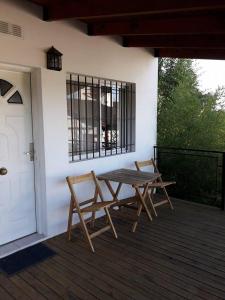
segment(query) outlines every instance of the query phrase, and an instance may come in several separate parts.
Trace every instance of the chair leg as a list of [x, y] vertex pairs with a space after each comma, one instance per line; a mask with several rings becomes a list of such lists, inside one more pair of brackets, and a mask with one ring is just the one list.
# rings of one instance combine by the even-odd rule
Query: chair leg
[[156, 210], [154, 206], [154, 203], [153, 203], [151, 195], [152, 195], [152, 190], [149, 194], [148, 192], [148, 197], [150, 204], [155, 216], [157, 217], [158, 216]]
[[93, 212], [92, 215], [91, 227], [94, 228], [95, 224], [95, 222], [96, 212]]
[[134, 233], [136, 230], [138, 224], [139, 218], [140, 220], [140, 215], [142, 211], [143, 206], [142, 205], [141, 203], [138, 204], [137, 219], [134, 223], [132, 227], [132, 232]]
[[69, 213], [68, 222], [67, 233], [68, 239], [70, 242], [71, 238], [71, 231], [72, 227], [73, 211], [73, 204], [71, 199], [71, 201]]
[[174, 210], [174, 208], [171, 201], [169, 196], [165, 187], [163, 187], [164, 192], [169, 203], [171, 210]]
[[105, 223], [108, 224], [109, 224], [109, 220], [107, 214], [105, 216]]
[[104, 209], [107, 217], [107, 219], [113, 232], [114, 237], [117, 238], [118, 238], [116, 231], [111, 218], [110, 214], [108, 210], [108, 208], [106, 208]]
[[86, 239], [89, 244], [91, 249], [93, 253], [95, 252], [90, 236], [88, 231], [87, 226], [82, 216], [83, 215], [79, 215], [80, 219], [80, 223], [84, 233]]

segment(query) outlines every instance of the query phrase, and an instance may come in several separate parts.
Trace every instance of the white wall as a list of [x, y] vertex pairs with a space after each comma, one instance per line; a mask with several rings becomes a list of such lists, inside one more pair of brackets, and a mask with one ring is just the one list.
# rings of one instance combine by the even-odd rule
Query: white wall
[[[43, 231], [50, 236], [65, 231], [67, 220], [69, 200], [69, 195], [65, 180], [65, 176], [73, 174], [80, 174], [94, 170], [97, 174], [110, 170], [123, 167], [134, 168], [133, 162], [137, 159], [145, 159], [151, 157], [156, 139], [157, 76], [157, 59], [153, 58], [148, 50], [133, 48], [123, 48], [115, 39], [103, 37], [89, 37], [83, 32], [84, 26], [71, 21], [45, 22], [41, 20], [41, 9], [35, 5], [27, 3], [27, 1], [0, 0], [0, 20], [6, 21], [23, 26], [24, 39], [10, 37], [0, 34], [0, 60], [5, 63], [36, 67], [33, 77], [33, 102], [36, 101], [34, 116], [36, 138], [38, 153], [38, 162], [42, 169], [42, 179], [44, 178], [43, 169], [46, 177], [44, 181], [45, 187], [41, 189], [41, 198], [38, 202], [40, 207], [46, 212], [41, 214], [45, 220], [45, 213], [47, 217], [47, 225], [43, 227]], [[66, 75], [67, 71], [132, 82], [136, 82], [136, 152], [127, 154], [69, 164], [67, 141], [67, 119], [66, 96]], [[63, 53], [63, 70], [59, 72], [50, 71], [46, 69], [45, 62], [46, 58], [45, 50], [53, 45]], [[130, 195], [130, 190], [125, 188], [122, 195], [124, 197]], [[39, 124], [42, 119], [44, 124]], [[41, 179], [39, 184], [43, 183]]]

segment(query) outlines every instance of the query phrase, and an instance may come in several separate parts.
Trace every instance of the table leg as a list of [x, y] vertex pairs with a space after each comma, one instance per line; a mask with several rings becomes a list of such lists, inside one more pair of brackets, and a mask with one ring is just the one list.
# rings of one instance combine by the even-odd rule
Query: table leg
[[156, 217], [158, 216], [153, 203], [152, 196], [152, 188], [151, 191], [148, 191], [148, 196], [151, 207]]
[[107, 180], [105, 180], [105, 182], [110, 192], [113, 197], [113, 202], [114, 200], [119, 202], [118, 197], [118, 195], [120, 191], [122, 184], [123, 183], [119, 183], [117, 188], [115, 193], [111, 185], [111, 183]]
[[147, 183], [144, 189], [143, 193], [141, 192], [139, 187], [136, 186], [134, 187], [138, 196], [140, 201], [140, 205], [138, 209], [137, 216], [137, 220], [134, 222], [133, 227], [133, 232], [135, 231], [138, 223], [138, 220], [140, 216], [143, 206], [147, 214], [148, 219], [151, 221], [152, 221], [152, 217], [150, 212], [146, 204], [145, 199], [148, 192], [148, 185]]

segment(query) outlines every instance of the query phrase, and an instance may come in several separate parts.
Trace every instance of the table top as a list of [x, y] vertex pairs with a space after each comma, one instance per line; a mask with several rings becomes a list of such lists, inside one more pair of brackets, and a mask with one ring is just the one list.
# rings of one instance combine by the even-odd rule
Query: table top
[[153, 181], [157, 179], [161, 174], [157, 173], [153, 173], [140, 171], [128, 169], [116, 169], [118, 170], [111, 171], [97, 176], [99, 180], [105, 180], [117, 182], [131, 185], [140, 186]]

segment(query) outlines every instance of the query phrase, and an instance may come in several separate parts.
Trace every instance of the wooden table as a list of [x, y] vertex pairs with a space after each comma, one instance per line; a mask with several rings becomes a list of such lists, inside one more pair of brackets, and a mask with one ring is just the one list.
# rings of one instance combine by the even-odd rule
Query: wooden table
[[[144, 208], [147, 214], [149, 220], [152, 221], [152, 217], [150, 212], [146, 204], [146, 199], [150, 197], [148, 192], [149, 188], [149, 184], [156, 180], [161, 174], [157, 173], [153, 173], [134, 170], [128, 169], [118, 169], [113, 171], [102, 174], [97, 176], [99, 180], [104, 180], [114, 200], [119, 202], [118, 197], [120, 191], [123, 184], [127, 184], [132, 186], [136, 193], [137, 198], [136, 202], [138, 203], [137, 215], [137, 219], [133, 225], [132, 231], [135, 232], [142, 209]], [[110, 182], [117, 182], [118, 184], [116, 191], [114, 191]]]

